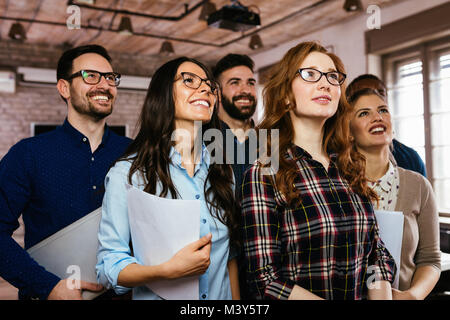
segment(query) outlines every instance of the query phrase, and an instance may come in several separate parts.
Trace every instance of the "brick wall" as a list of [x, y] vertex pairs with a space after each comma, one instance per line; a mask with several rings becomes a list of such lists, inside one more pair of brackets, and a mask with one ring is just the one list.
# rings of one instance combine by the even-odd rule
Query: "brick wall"
[[[17, 86], [16, 93], [12, 94], [6, 93], [0, 93], [0, 159], [4, 156], [11, 146], [21, 139], [32, 136], [31, 127], [31, 123], [54, 124], [61, 124], [65, 119], [67, 112], [67, 106], [59, 96], [55, 86], [43, 87]], [[132, 91], [119, 89], [113, 113], [107, 119], [107, 123], [111, 125], [127, 125], [127, 136], [134, 137], [136, 133], [135, 127], [145, 96], [145, 91]]]

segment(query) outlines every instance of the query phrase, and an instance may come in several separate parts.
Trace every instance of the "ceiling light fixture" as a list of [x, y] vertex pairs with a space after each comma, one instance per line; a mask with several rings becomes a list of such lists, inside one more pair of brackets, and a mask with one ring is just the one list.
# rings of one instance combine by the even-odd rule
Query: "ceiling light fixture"
[[249, 7], [242, 5], [239, 1], [235, 0], [231, 0], [232, 4], [230, 5], [226, 5], [219, 10], [211, 13], [208, 18], [207, 21], [208, 26], [213, 27], [231, 30], [237, 32], [242, 32], [247, 30], [261, 25], [260, 14], [250, 10], [251, 7], [258, 7], [254, 6], [249, 6]]
[[256, 34], [254, 35], [252, 35], [250, 39], [249, 46], [252, 50], [256, 50], [262, 48], [263, 46], [263, 44], [260, 36]]
[[199, 18], [199, 20], [203, 21], [207, 21], [208, 18], [210, 14], [217, 11], [217, 9], [214, 3], [212, 3], [208, 0], [203, 4]]
[[164, 41], [161, 46], [159, 53], [163, 55], [167, 55], [168, 56], [174, 54], [174, 49], [172, 43], [169, 41]]
[[133, 30], [130, 17], [124, 16], [122, 16], [118, 30], [119, 33], [125, 35], [131, 35], [133, 34]]
[[13, 24], [12, 25], [8, 34], [9, 37], [14, 40], [22, 41], [26, 39], [26, 33], [24, 28], [22, 24], [18, 22], [17, 22]]
[[362, 11], [362, 5], [360, 0], [346, 0], [343, 7], [345, 11], [349, 12]]

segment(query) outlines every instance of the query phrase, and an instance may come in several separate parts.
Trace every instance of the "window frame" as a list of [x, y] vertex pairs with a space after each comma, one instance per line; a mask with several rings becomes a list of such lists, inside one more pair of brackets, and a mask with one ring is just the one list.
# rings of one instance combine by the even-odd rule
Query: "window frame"
[[[436, 77], [440, 68], [438, 58], [444, 53], [450, 54], [450, 36], [445, 36], [439, 39], [427, 41], [418, 44], [381, 55], [382, 71], [382, 77], [389, 89], [394, 87], [398, 80], [397, 75], [398, 65], [402, 64], [406, 61], [420, 60], [422, 63], [422, 78], [423, 100], [423, 112], [425, 147], [425, 161], [428, 178], [435, 189], [435, 179], [433, 161], [432, 126], [432, 116], [431, 86], [432, 82], [436, 81]], [[450, 212], [444, 211], [449, 209], [439, 208], [440, 213], [446, 216], [450, 216]]]

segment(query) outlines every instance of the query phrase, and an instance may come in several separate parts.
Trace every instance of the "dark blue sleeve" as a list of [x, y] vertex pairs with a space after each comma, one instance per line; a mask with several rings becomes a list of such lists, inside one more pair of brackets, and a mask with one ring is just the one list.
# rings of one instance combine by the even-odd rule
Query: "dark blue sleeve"
[[30, 178], [30, 171], [32, 167], [31, 152], [27, 152], [27, 145], [22, 141], [12, 147], [0, 162], [0, 276], [20, 290], [21, 294], [30, 297], [34, 297], [42, 299], [46, 299], [51, 291], [60, 279], [37, 264], [19, 244], [12, 238], [12, 234], [19, 225], [18, 218], [26, 207], [30, 203], [32, 186], [32, 182]]
[[417, 172], [426, 177], [426, 169], [425, 165], [423, 161], [417, 152], [413, 149], [405, 145], [394, 139], [393, 144], [394, 149], [393, 151], [393, 155], [399, 167]]
[[425, 178], [427, 177], [426, 168], [424, 163], [420, 157], [417, 152], [415, 152], [418, 158], [418, 161], [416, 162], [418, 167], [417, 166], [417, 170], [413, 170], [423, 175]]

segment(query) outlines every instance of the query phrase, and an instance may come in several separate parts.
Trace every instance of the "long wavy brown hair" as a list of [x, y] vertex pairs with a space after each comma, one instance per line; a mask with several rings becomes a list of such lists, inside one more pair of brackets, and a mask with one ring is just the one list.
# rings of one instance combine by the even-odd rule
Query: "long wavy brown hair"
[[[205, 72], [208, 79], [213, 79], [211, 71], [202, 63], [197, 60], [186, 57], [180, 57], [166, 63], [157, 70], [152, 77], [137, 125], [139, 129], [137, 136], [119, 160], [130, 161], [132, 162], [128, 176], [128, 182], [132, 184], [132, 176], [137, 172], [144, 177], [146, 184], [144, 191], [156, 195], [158, 183], [161, 187], [158, 197], [166, 197], [169, 192], [174, 199], [179, 197], [176, 186], [171, 177], [169, 167], [172, 162], [170, 156], [170, 151], [174, 143], [172, 139], [172, 134], [175, 129], [175, 117], [174, 82], [179, 66], [185, 62], [191, 62], [201, 67]], [[237, 246], [240, 242], [240, 228], [239, 207], [232, 188], [233, 182], [233, 172], [230, 165], [225, 164], [224, 158], [222, 164], [211, 162], [204, 186], [205, 199], [212, 215], [217, 218], [228, 227], [231, 242]], [[217, 98], [216, 104], [209, 123], [202, 125], [202, 134], [210, 128], [219, 129], [220, 123], [217, 113]], [[220, 142], [215, 141], [217, 148]], [[214, 156], [215, 148], [211, 155]]]
[[[292, 83], [296, 76], [298, 68], [310, 53], [319, 52], [328, 55], [333, 61], [337, 70], [345, 74], [345, 69], [339, 57], [332, 53], [316, 42], [302, 42], [288, 51], [284, 56], [270, 71], [269, 78], [264, 88], [263, 93], [265, 109], [263, 119], [258, 128], [263, 129], [279, 129], [279, 143], [278, 147], [279, 157], [279, 168], [275, 176], [275, 183], [290, 205], [301, 201], [299, 191], [293, 187], [295, 179], [298, 175], [295, 163], [284, 157], [294, 141], [294, 129], [289, 111], [295, 109], [295, 99], [292, 89]], [[325, 122], [322, 146], [329, 153], [337, 153], [337, 166], [340, 173], [347, 181], [352, 189], [357, 193], [374, 200], [377, 199], [376, 193], [367, 186], [365, 175], [365, 159], [360, 153], [353, 149], [350, 141], [349, 126], [351, 109], [345, 97], [345, 82], [341, 87], [341, 94], [338, 106], [337, 112]], [[267, 143], [267, 150], [271, 150], [272, 141], [268, 136]]]

